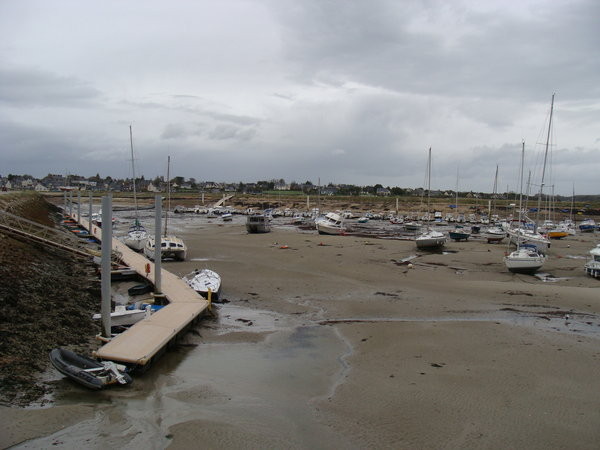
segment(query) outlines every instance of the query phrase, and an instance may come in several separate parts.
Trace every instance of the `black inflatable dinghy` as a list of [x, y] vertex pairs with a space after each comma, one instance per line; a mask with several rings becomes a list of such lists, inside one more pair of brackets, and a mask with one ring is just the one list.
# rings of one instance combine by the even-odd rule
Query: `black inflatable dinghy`
[[126, 372], [124, 374], [125, 366], [119, 365], [109, 361], [100, 362], [95, 360], [75, 353], [66, 349], [58, 348], [52, 350], [49, 355], [50, 360], [53, 366], [64, 375], [89, 388], [98, 390], [112, 384], [130, 384], [133, 380]]

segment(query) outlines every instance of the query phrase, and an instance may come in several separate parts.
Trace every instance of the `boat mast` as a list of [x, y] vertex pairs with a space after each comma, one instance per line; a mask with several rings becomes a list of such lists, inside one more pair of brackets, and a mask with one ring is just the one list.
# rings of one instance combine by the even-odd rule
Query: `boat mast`
[[170, 207], [170, 156], [168, 156], [167, 175], [167, 208], [165, 212], [165, 220], [164, 233], [164, 237], [168, 236], [167, 235], [168, 218], [168, 214]]
[[132, 135], [132, 126], [130, 125], [130, 135], [131, 157], [132, 166], [133, 186], [133, 191], [135, 214], [135, 220], [137, 226], [138, 224], [138, 208], [137, 203], [136, 180], [135, 172], [134, 157], [133, 142]]
[[493, 203], [492, 213], [495, 214], [496, 212], [496, 207], [497, 191], [498, 171], [498, 165], [497, 163], [496, 168], [494, 183], [493, 188], [492, 205]]
[[431, 167], [431, 148], [430, 146], [428, 153], [427, 177], [427, 216], [428, 228], [429, 230], [430, 220], [430, 189]]
[[555, 94], [553, 92], [551, 100], [551, 107], [550, 111], [548, 127], [546, 144], [545, 145], [545, 149], [541, 181], [539, 194], [538, 201], [538, 206], [536, 216], [536, 222], [538, 222], [541, 205], [542, 198], [544, 185], [545, 172], [546, 168], [549, 144], [551, 133], [554, 100]]
[[519, 221], [519, 228], [517, 228], [517, 251], [520, 247], [520, 237], [523, 231], [520, 229], [522, 220], [522, 208], [523, 186], [523, 176], [524, 168], [523, 170], [524, 162], [524, 139], [522, 142], [521, 163], [520, 168], [520, 185], [519, 208], [519, 213], [518, 217]]
[[321, 200], [320, 194], [321, 196], [320, 178], [319, 176], [318, 178], [318, 189], [317, 196], [318, 194], [317, 201], [317, 210], [318, 208], [317, 214], [319, 215], [323, 214], [321, 212], [321, 204], [320, 200]]
[[572, 191], [572, 195], [570, 211], [569, 218], [570, 221], [573, 222], [573, 216], [574, 198], [574, 184], [573, 182]]
[[459, 213], [458, 205], [458, 201], [459, 193], [458, 195], [459, 183], [459, 167], [457, 164], [457, 169], [456, 188], [456, 199], [455, 203], [456, 213], [456, 218], [458, 221]]

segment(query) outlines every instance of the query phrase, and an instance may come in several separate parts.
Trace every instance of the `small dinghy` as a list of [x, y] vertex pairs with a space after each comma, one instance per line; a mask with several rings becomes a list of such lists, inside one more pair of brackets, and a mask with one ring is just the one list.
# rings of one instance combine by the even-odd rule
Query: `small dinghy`
[[126, 373], [124, 373], [125, 367], [110, 361], [101, 362], [75, 353], [69, 350], [60, 348], [56, 348], [50, 352], [49, 357], [52, 364], [59, 372], [88, 388], [98, 390], [113, 384], [120, 384], [124, 385], [132, 383], [132, 378]]
[[196, 270], [191, 273], [183, 277], [183, 280], [193, 289], [205, 298], [208, 298], [208, 291], [210, 288], [211, 294], [211, 300], [216, 301], [218, 300], [221, 288], [221, 277], [214, 271], [208, 269]]
[[[127, 309], [125, 305], [116, 305], [115, 311], [110, 313], [111, 321], [111, 326], [129, 326], [141, 320], [150, 315], [150, 311], [143, 310], [139, 309]], [[101, 320], [101, 314], [93, 314], [92, 318], [95, 320]]]

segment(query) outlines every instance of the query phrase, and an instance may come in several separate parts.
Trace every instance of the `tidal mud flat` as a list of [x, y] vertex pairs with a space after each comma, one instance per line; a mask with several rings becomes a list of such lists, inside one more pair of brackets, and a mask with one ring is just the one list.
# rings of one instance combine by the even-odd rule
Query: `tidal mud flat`
[[[55, 390], [51, 403], [44, 408], [1, 408], [0, 416], [5, 433], [1, 445], [28, 448], [55, 446], [189, 448], [201, 441], [207, 448], [332, 448], [400, 448], [563, 447], [594, 448], [600, 437], [599, 317], [598, 280], [584, 276], [583, 263], [597, 236], [581, 235], [554, 242], [544, 271], [553, 275], [554, 282], [507, 272], [501, 259], [507, 247], [475, 240], [447, 243], [445, 253], [420, 253], [411, 241], [320, 235], [283, 226], [263, 235], [248, 235], [239, 220], [228, 224], [199, 217], [179, 217], [173, 225], [190, 249], [187, 262], [166, 262], [163, 267], [179, 275], [207, 266], [222, 275], [224, 304], [215, 307], [215, 315], [202, 321], [174, 351], [167, 353], [148, 373], [137, 377], [130, 388], [88, 392], [49, 370], [47, 376]], [[414, 255], [411, 269], [402, 260]]]

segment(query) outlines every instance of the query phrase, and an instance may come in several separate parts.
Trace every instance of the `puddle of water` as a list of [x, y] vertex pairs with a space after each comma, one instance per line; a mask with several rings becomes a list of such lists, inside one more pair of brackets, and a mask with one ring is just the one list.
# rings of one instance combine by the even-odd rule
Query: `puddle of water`
[[420, 322], [424, 323], [445, 322], [495, 322], [539, 329], [546, 331], [557, 331], [563, 333], [584, 335], [600, 339], [600, 317], [591, 314], [571, 313], [564, 315], [556, 315], [554, 311], [538, 311], [508, 310], [496, 311], [492, 313], [475, 313], [436, 317], [406, 317], [384, 318], [377, 317], [369, 318], [347, 318], [319, 321], [320, 325], [334, 325], [340, 323], [366, 323], [389, 322]]
[[555, 277], [552, 275], [548, 273], [535, 273], [534, 276], [544, 282], [552, 282], [565, 281], [570, 279], [566, 277]]
[[292, 326], [291, 321], [284, 316], [269, 311], [257, 310], [229, 304], [224, 304], [219, 308], [218, 315], [218, 324], [219, 334], [228, 333], [234, 331], [257, 332], [255, 333], [274, 331], [280, 330]]

